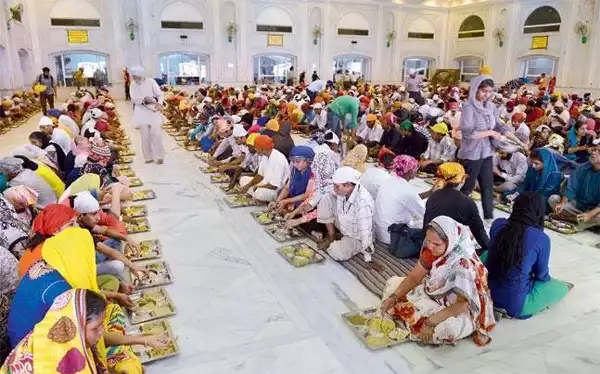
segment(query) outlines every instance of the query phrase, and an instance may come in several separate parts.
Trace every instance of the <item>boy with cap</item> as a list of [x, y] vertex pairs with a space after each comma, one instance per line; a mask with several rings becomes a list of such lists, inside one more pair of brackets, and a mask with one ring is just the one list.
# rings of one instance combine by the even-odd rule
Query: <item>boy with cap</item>
[[420, 165], [420, 170], [425, 173], [434, 174], [436, 173], [438, 165], [443, 163], [452, 161], [455, 159], [457, 148], [455, 142], [449, 134], [448, 127], [445, 123], [441, 122], [429, 128], [430, 130], [432, 138], [428, 143], [425, 153], [421, 156]]

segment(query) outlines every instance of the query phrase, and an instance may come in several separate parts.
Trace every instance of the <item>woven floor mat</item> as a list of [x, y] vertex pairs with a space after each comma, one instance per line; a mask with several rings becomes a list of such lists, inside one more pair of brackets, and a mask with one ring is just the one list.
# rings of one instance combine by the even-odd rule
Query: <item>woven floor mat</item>
[[372, 258], [378, 269], [371, 267], [365, 262], [362, 254], [358, 254], [351, 259], [340, 263], [344, 267], [357, 277], [360, 282], [368, 289], [376, 295], [381, 297], [385, 288], [386, 281], [393, 276], [406, 276], [414, 266], [418, 258], [402, 259], [398, 258], [390, 254], [388, 250], [377, 245]]

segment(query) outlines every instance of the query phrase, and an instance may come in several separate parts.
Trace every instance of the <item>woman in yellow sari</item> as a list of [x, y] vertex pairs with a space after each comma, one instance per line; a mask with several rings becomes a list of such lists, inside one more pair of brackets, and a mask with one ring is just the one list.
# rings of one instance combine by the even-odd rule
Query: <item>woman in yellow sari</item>
[[[97, 279], [94, 243], [89, 231], [81, 228], [71, 227], [46, 240], [42, 249], [42, 260], [32, 265], [22, 279], [16, 293], [8, 320], [8, 330], [10, 342], [14, 345], [23, 339], [27, 331], [31, 331], [35, 326], [52, 307], [47, 306], [69, 289], [85, 289], [100, 293]], [[112, 370], [134, 374], [142, 372], [142, 367], [138, 357], [134, 353], [130, 345], [144, 345], [159, 348], [164, 347], [164, 343], [158, 336], [125, 336], [125, 316], [119, 304], [109, 302], [106, 307], [103, 338], [98, 342], [98, 358]], [[131, 302], [126, 295], [103, 290], [103, 297], [126, 304]]]
[[83, 373], [104, 374], [109, 373], [105, 364], [99, 353], [104, 327], [105, 312], [107, 305], [105, 299], [93, 291], [78, 289], [71, 289], [58, 296], [45, 316], [11, 353], [0, 370], [1, 374], [52, 373]]

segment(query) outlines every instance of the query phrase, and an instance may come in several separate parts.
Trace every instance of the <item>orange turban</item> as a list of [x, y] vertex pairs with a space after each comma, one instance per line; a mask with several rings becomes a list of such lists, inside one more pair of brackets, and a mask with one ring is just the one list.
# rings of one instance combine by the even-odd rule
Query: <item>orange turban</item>
[[264, 135], [260, 135], [255, 138], [254, 145], [256, 149], [265, 150], [270, 150], [274, 148], [274, 143], [272, 139], [268, 136]]

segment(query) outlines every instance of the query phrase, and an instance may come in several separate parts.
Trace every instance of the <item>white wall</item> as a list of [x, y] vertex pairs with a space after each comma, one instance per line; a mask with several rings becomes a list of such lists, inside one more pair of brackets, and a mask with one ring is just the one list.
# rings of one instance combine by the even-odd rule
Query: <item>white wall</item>
[[[402, 82], [403, 59], [410, 57], [424, 57], [432, 59], [436, 68], [456, 68], [456, 58], [467, 56], [479, 56], [492, 67], [496, 81], [501, 82], [519, 76], [522, 59], [534, 55], [552, 56], [558, 60], [558, 86], [582, 90], [600, 87], [600, 66], [590, 62], [600, 60], [600, 40], [597, 29], [600, 25], [600, 8], [588, 9], [584, 5], [596, 2], [581, 0], [495, 0], [485, 1], [405, 0], [401, 5], [392, 0], [365, 1], [360, 0], [113, 0], [23, 0], [25, 11], [23, 24], [14, 24], [10, 32], [0, 32], [0, 63], [4, 67], [0, 75], [0, 88], [14, 89], [30, 83], [43, 65], [55, 69], [51, 56], [57, 52], [77, 50], [102, 52], [109, 56], [110, 81], [114, 84], [121, 84], [121, 67], [143, 64], [154, 77], [159, 75], [159, 56], [166, 53], [181, 52], [207, 55], [210, 60], [210, 80], [226, 84], [251, 83], [253, 76], [253, 56], [260, 54], [281, 54], [294, 56], [297, 72], [306, 71], [309, 78], [313, 64], [323, 78], [331, 78], [333, 58], [346, 54], [361, 55], [371, 59], [371, 77], [374, 82]], [[562, 21], [560, 32], [549, 34], [549, 48], [543, 51], [530, 50], [532, 34], [523, 34], [523, 24], [531, 11], [542, 5], [552, 5], [559, 11]], [[87, 18], [100, 15], [101, 27], [89, 29], [89, 44], [68, 44], [65, 28], [50, 26], [49, 14], [66, 14]], [[474, 14], [480, 16], [486, 25], [485, 37], [458, 41], [458, 29], [465, 18]], [[256, 32], [256, 23], [292, 26], [293, 32], [284, 34], [283, 46], [267, 46], [267, 33]], [[204, 22], [204, 30], [161, 30], [160, 20]], [[592, 25], [588, 43], [583, 45], [573, 30], [577, 21], [589, 21]], [[368, 28], [369, 36], [337, 36], [338, 27]], [[416, 40], [407, 38], [409, 30], [415, 32], [434, 32], [434, 40]], [[505, 28], [506, 39], [502, 48], [493, 37], [495, 28]], [[238, 29], [231, 42], [227, 41], [226, 24], [235, 22]], [[126, 25], [131, 18], [136, 27], [134, 40], [130, 40]], [[323, 36], [314, 45], [312, 31], [316, 25], [322, 30]], [[394, 29], [397, 35], [390, 46], [386, 46], [386, 33]], [[21, 60], [27, 60], [25, 72], [21, 68]], [[0, 21], [4, 26], [6, 14], [2, 12]], [[19, 49], [23, 57], [29, 55], [29, 59], [19, 59]], [[63, 6], [54, 6], [61, 1]]]

